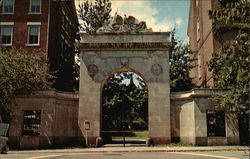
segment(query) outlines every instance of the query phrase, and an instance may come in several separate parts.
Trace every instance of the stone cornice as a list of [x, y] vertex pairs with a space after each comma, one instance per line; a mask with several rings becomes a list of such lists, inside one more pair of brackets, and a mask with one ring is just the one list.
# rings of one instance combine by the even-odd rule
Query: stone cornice
[[210, 97], [215, 93], [222, 93], [228, 90], [224, 89], [210, 88], [205, 88], [203, 89], [194, 89], [190, 91], [180, 92], [171, 92], [171, 96], [170, 94], [171, 100], [184, 100], [196, 98], [209, 97]]
[[73, 100], [78, 101], [79, 99], [79, 93], [77, 92], [63, 92], [55, 90], [42, 90], [40, 91], [35, 91], [31, 93], [33, 94], [25, 95], [20, 95], [16, 98], [28, 98], [26, 97], [31, 98], [52, 98], [66, 100]]
[[170, 42], [135, 42], [117, 43], [83, 43], [83, 42], [79, 44], [80, 51], [81, 50], [85, 50], [83, 51], [92, 50], [118, 50], [116, 49], [123, 50], [169, 50], [173, 44]]

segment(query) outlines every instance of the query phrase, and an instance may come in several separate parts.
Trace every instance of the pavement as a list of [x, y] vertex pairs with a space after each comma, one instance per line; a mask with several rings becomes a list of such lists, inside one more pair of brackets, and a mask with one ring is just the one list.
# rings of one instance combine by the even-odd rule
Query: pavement
[[162, 146], [148, 147], [144, 147], [140, 146], [140, 147], [133, 146], [130, 146], [126, 147], [110, 147], [90, 148], [76, 148], [60, 149], [56, 149], [36, 150], [24, 150], [12, 151], [8, 151], [8, 154], [21, 154], [40, 153], [88, 153], [107, 152], [193, 152], [212, 151], [249, 151], [250, 149], [248, 146]]

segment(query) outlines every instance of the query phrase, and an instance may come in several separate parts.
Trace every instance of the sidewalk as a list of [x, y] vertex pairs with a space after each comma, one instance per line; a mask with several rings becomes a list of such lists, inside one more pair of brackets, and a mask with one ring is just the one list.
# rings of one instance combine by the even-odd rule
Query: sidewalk
[[181, 146], [175, 147], [173, 146], [169, 147], [165, 146], [163, 147], [159, 147], [155, 146], [157, 147], [110, 147], [90, 148], [82, 148], [62, 149], [57, 149], [37, 150], [29, 150], [13, 151], [9, 151], [8, 154], [21, 154], [40, 153], [93, 153], [118, 152], [188, 152], [207, 151], [249, 151], [249, 147], [245, 146], [186, 146]]

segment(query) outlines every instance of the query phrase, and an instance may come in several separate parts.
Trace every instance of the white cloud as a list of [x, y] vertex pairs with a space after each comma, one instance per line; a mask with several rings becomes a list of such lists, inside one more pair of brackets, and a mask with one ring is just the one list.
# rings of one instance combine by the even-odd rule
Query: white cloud
[[176, 25], [179, 26], [182, 24], [182, 19], [181, 18], [177, 18], [175, 21]]
[[127, 1], [115, 0], [111, 0], [112, 4], [112, 14], [113, 16], [115, 12], [119, 12], [117, 13], [121, 15], [127, 14], [125, 15], [132, 15], [141, 21], [146, 21], [146, 23], [148, 27], [153, 29], [153, 31], [170, 31], [176, 24], [176, 27], [178, 27], [182, 24], [183, 20], [181, 18], [173, 19], [169, 19], [165, 18], [161, 20], [157, 20], [158, 13], [158, 9], [153, 7], [150, 1], [145, 1], [133, 0]]
[[163, 21], [157, 24], [156, 15], [157, 17], [158, 12], [157, 8], [153, 8], [150, 1], [142, 1], [132, 0], [128, 1], [112, 0], [112, 14], [114, 15], [115, 12], [123, 16], [125, 14], [129, 16], [130, 15], [134, 16], [135, 17], [140, 21], [145, 21], [148, 27], [153, 29], [153, 31], [159, 31], [159, 30], [163, 31], [167, 31], [171, 28], [170, 25], [165, 22], [165, 24]]
[[176, 24], [176, 27], [178, 27], [182, 24], [182, 20], [181, 18], [173, 19], [169, 19], [165, 18], [161, 20], [157, 20], [158, 13], [158, 9], [153, 7], [152, 6], [151, 1], [147, 1], [143, 0], [139, 1], [140, 0], [128, 0], [130, 1], [122, 0], [111, 0], [112, 4], [112, 10], [111, 14], [113, 15], [117, 12], [119, 15], [123, 16], [126, 14], [127, 16], [131, 15], [138, 19], [140, 21], [145, 21], [148, 27], [153, 29], [153, 31], [170, 31]]

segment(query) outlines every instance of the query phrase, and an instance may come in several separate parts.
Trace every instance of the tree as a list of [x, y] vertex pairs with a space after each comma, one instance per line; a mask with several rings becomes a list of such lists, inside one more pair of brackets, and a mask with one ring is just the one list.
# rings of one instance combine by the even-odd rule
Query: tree
[[10, 122], [10, 111], [8, 106], [11, 102], [11, 101], [15, 99], [17, 95], [31, 93], [31, 91], [39, 89], [47, 88], [50, 84], [48, 81], [48, 79], [53, 77], [48, 74], [48, 66], [46, 65], [45, 58], [41, 58], [46, 56], [42, 52], [30, 53], [20, 49], [5, 49], [0, 52], [0, 117], [2, 117], [3, 122]]
[[218, 88], [228, 89], [228, 91], [222, 94], [216, 94], [215, 98], [219, 106], [238, 113], [239, 114], [244, 114], [248, 113], [249, 109], [249, 82], [250, 78], [249, 67], [250, 66], [249, 59], [249, 44], [247, 44], [248, 38], [249, 38], [247, 34], [242, 32], [237, 35], [236, 39], [232, 41], [228, 44], [223, 47], [220, 51], [216, 53], [210, 63], [210, 68], [213, 72], [213, 77], [215, 82], [215, 86]]
[[[78, 91], [79, 89], [79, 68], [80, 66], [75, 62], [71, 60], [64, 58], [62, 58], [58, 70], [54, 71], [54, 74], [53, 74], [56, 78], [56, 79], [51, 87], [56, 89], [60, 91], [73, 92]], [[80, 56], [76, 54], [75, 56]]]
[[216, 36], [219, 37], [227, 32], [236, 31], [240, 31], [249, 32], [249, 27], [250, 29], [249, 22], [249, 11], [250, 7], [249, 4], [249, 0], [219, 0], [219, 7], [215, 10], [209, 12], [211, 18], [213, 23], [213, 31]]
[[189, 76], [190, 66], [188, 56], [189, 58], [190, 52], [188, 49], [188, 45], [183, 43], [182, 41], [176, 39], [175, 36], [175, 29], [173, 29], [172, 34], [172, 40], [173, 45], [170, 51], [169, 57], [170, 71], [170, 85], [171, 91], [175, 91], [176, 92], [180, 91], [184, 91], [192, 89], [193, 86], [191, 78]]
[[[147, 102], [148, 95], [147, 92], [147, 88], [143, 80], [137, 76], [133, 76], [134, 72], [122, 72], [113, 75], [108, 79], [103, 88], [103, 99], [102, 101], [103, 105], [102, 109], [103, 115], [103, 129], [106, 130], [123, 129], [125, 125], [127, 127], [135, 122], [139, 123], [139, 128], [147, 128], [148, 119]], [[132, 80], [136, 77], [139, 84], [136, 86]], [[126, 81], [130, 80], [130, 82], [127, 86], [125, 83], [125, 79]]]
[[249, 53], [249, 33], [250, 21], [249, 17], [250, 1], [248, 0], [232, 0], [228, 1], [224, 0], [220, 0], [218, 9], [210, 12], [210, 16], [213, 21], [213, 31], [217, 38], [219, 38], [225, 34], [229, 32], [235, 32], [235, 38], [229, 42], [225, 43], [220, 50], [213, 55], [213, 59], [210, 61], [209, 66], [210, 71], [213, 71], [214, 85], [219, 88], [227, 89], [228, 90], [222, 93], [218, 93], [214, 94], [213, 99], [217, 104], [216, 106], [224, 109], [238, 114], [240, 135], [241, 140], [241, 144], [249, 144], [249, 104], [250, 91], [249, 87], [250, 75], [249, 68], [250, 64]]
[[250, 2], [247, 0], [236, 0], [227, 2], [223, 0], [221, 0], [219, 4], [220, 4], [218, 9], [210, 12], [210, 15], [213, 21], [213, 29], [216, 36], [219, 37], [226, 33], [230, 31], [236, 32], [236, 38], [232, 40], [223, 46], [218, 52], [213, 55], [213, 59], [211, 60], [209, 65], [210, 71], [213, 71], [213, 75], [215, 87], [227, 89], [230, 90], [222, 94], [217, 95], [216, 99], [218, 106], [226, 108], [228, 110], [234, 111], [240, 114], [244, 114], [248, 113], [249, 107], [249, 82], [250, 78], [249, 67], [250, 66], [249, 59], [249, 31], [250, 21], [249, 16]]
[[107, 23], [111, 20], [111, 14], [110, 16], [111, 8], [111, 4], [110, 0], [95, 0], [94, 5], [91, 1], [90, 3], [88, 0], [83, 3], [79, 5], [78, 14], [80, 18], [83, 22], [82, 27], [81, 25], [82, 30], [87, 32], [88, 33], [96, 33], [96, 31]]

